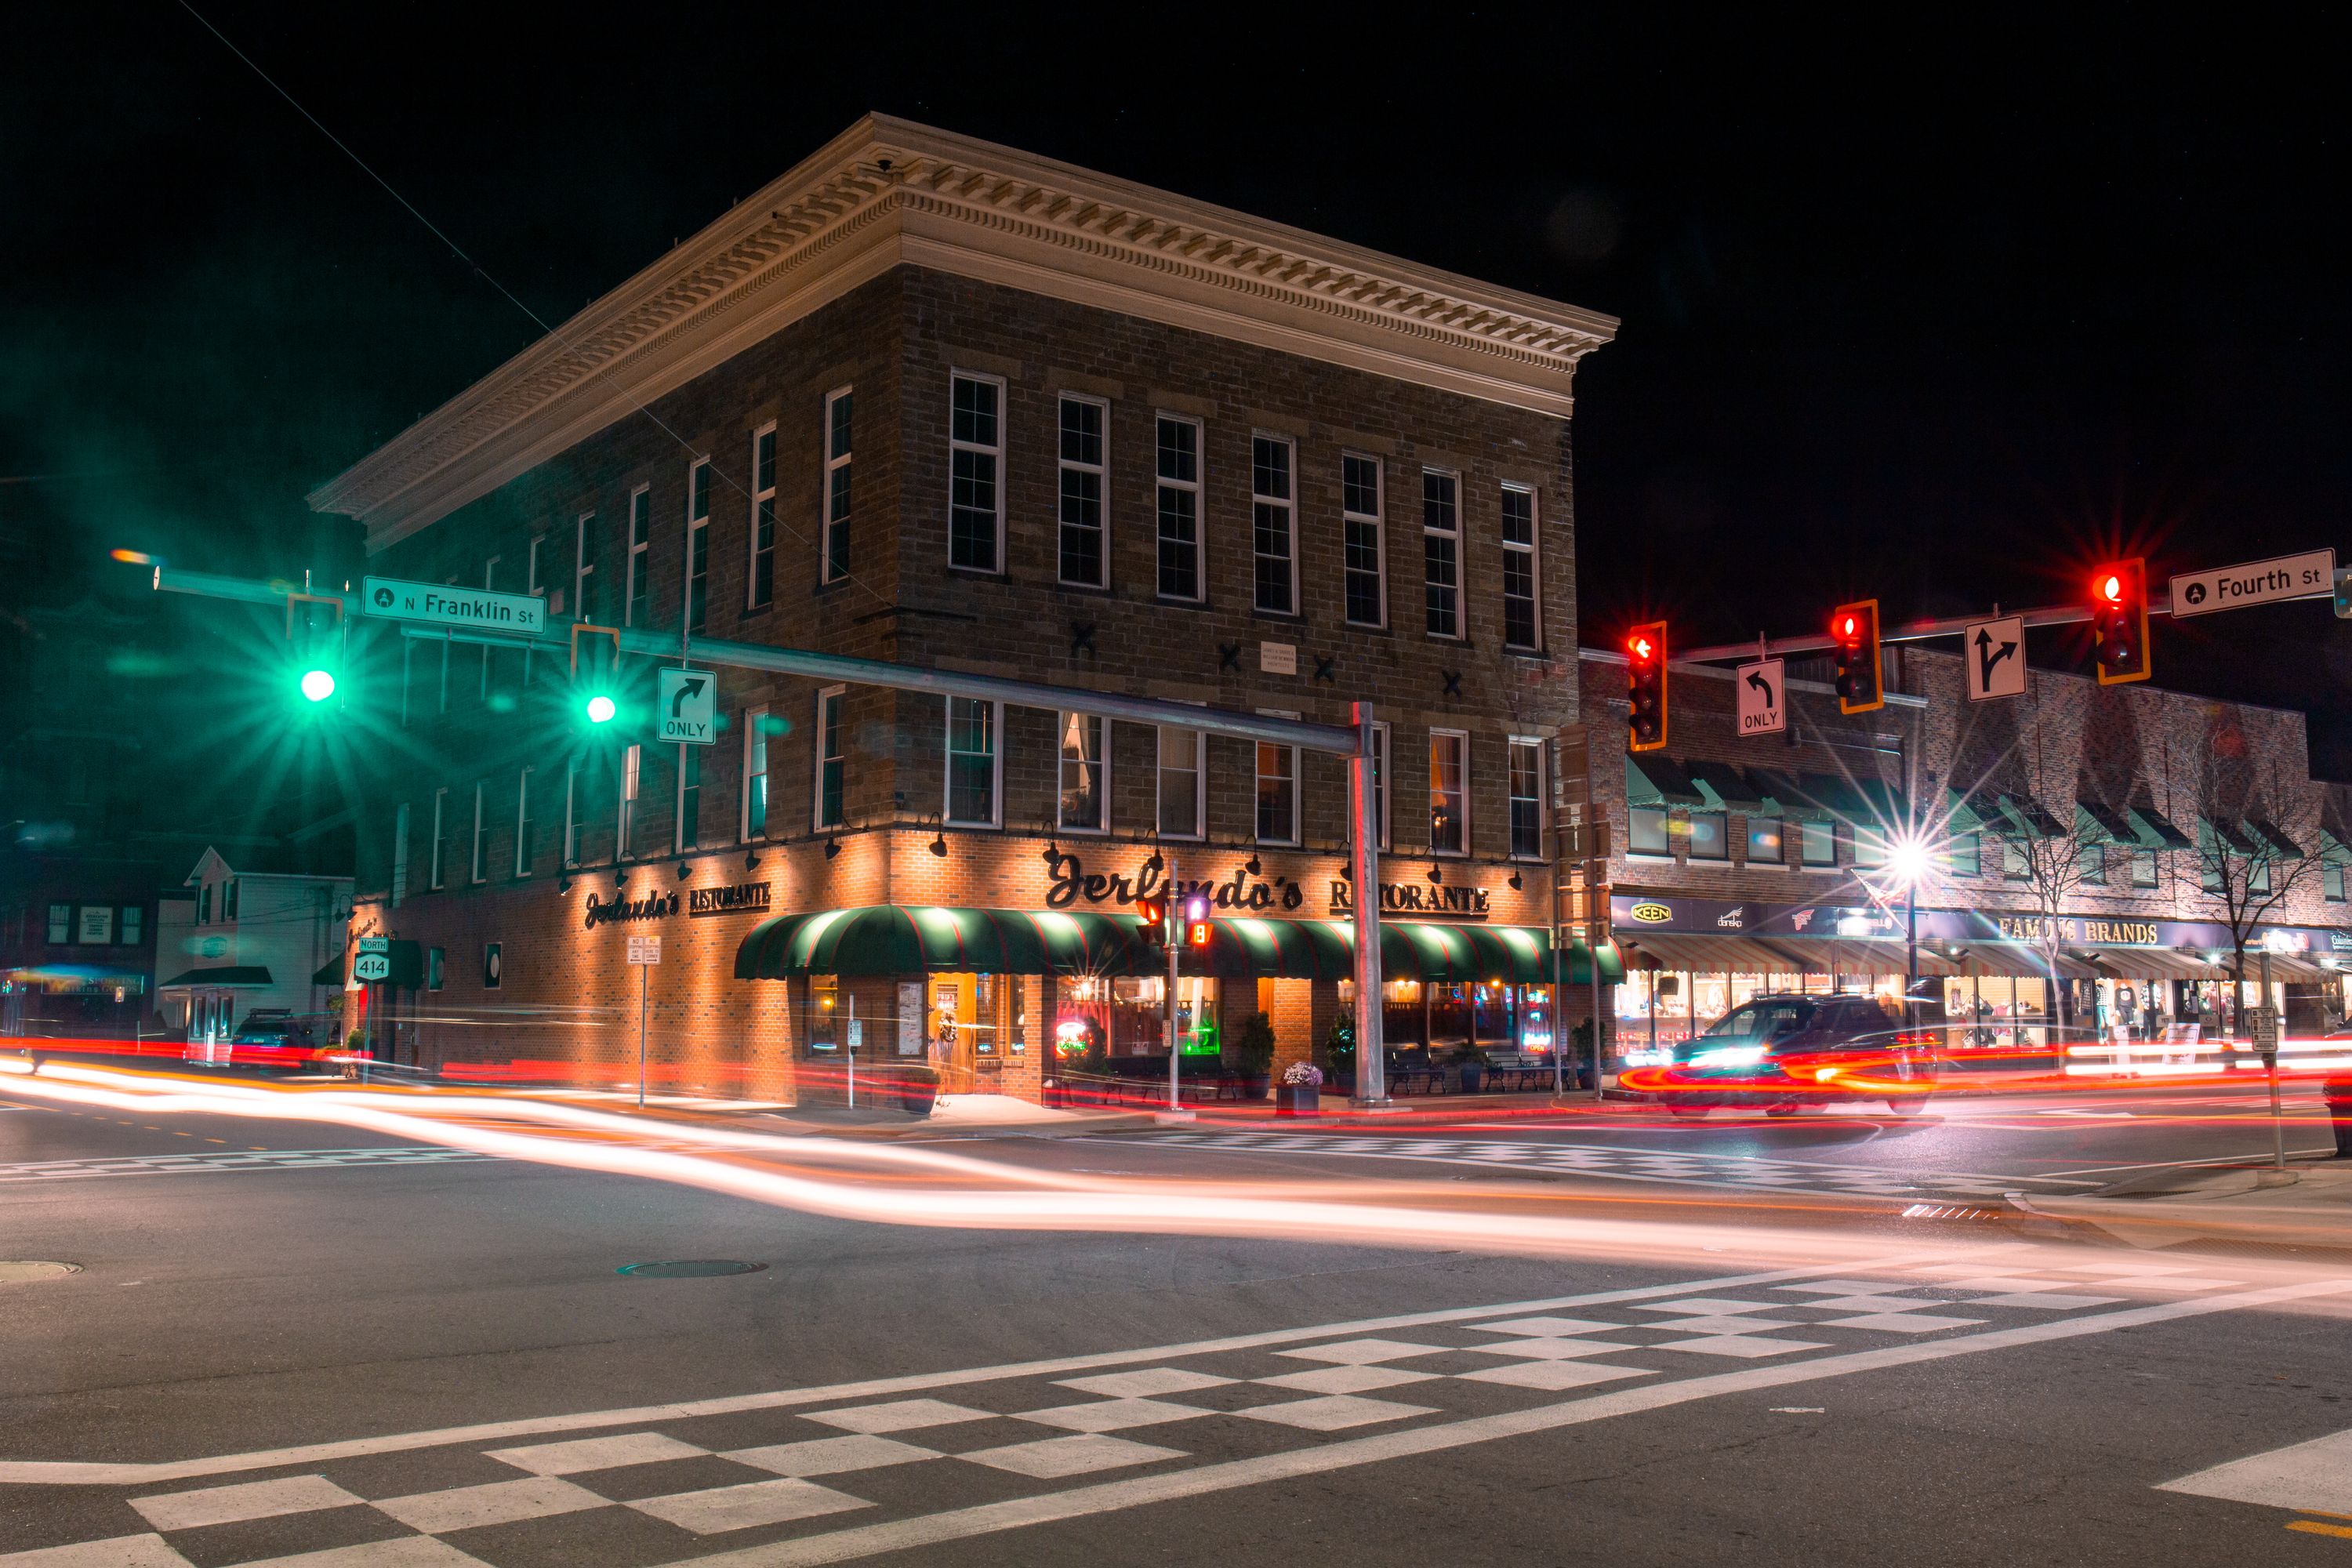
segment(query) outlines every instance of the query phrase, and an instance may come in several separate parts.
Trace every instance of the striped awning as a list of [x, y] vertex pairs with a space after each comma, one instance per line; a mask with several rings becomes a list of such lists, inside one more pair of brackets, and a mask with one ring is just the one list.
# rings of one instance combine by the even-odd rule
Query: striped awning
[[1140, 942], [1136, 917], [1086, 912], [994, 910], [950, 907], [883, 905], [777, 916], [756, 926], [740, 944], [734, 971], [738, 979], [772, 979], [807, 974], [872, 976], [945, 972], [1019, 974], [1114, 975], [1154, 973], [1154, 954]]
[[[1593, 982], [1594, 950], [1579, 939], [1559, 953], [1558, 981], [1564, 985], [1591, 985]], [[1598, 952], [1601, 980], [1606, 984], [1621, 984], [1625, 980], [1625, 952], [1616, 942], [1602, 942]]]
[[[1984, 976], [2003, 976], [2018, 978], [2047, 978], [2051, 970], [2041, 949], [2029, 943], [1991, 941], [1974, 941], [1964, 943], [1954, 959], [1951, 973]], [[2079, 957], [2062, 952], [2058, 956], [2056, 969], [2061, 978], [2077, 979], [2098, 978], [2099, 972]]]
[[1805, 966], [1777, 947], [1748, 938], [1727, 935], [1643, 932], [1623, 937], [1633, 967], [1693, 973], [1794, 974], [1807, 972]]
[[2147, 947], [2105, 946], [2087, 950], [2092, 960], [2104, 973], [2130, 980], [2212, 980], [2225, 977], [2227, 971], [2206, 961], [2201, 954], [2187, 951]]
[[[1450, 984], [1486, 982], [1541, 984], [1554, 982], [1549, 932], [1539, 928], [1490, 927], [1383, 919], [1379, 924], [1382, 977]], [[1229, 978], [1349, 979], [1353, 973], [1354, 922], [1222, 916], [1211, 921], [1212, 937], [1206, 947], [1187, 950], [1185, 968]]]
[[[1906, 973], [1908, 955], [1905, 941], [1862, 938], [1821, 939], [1791, 938], [1775, 941], [1774, 947], [1790, 954], [1793, 972], [1845, 975], [1900, 975]], [[1959, 964], [1923, 942], [1917, 948], [1917, 973], [1924, 975], [1953, 975], [1962, 972]]]

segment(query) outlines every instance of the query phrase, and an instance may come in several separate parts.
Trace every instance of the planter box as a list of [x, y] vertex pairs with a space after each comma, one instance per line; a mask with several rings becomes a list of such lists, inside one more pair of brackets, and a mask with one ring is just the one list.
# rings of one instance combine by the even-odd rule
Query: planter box
[[1319, 1113], [1320, 1086], [1279, 1084], [1275, 1087], [1277, 1117], [1312, 1116]]

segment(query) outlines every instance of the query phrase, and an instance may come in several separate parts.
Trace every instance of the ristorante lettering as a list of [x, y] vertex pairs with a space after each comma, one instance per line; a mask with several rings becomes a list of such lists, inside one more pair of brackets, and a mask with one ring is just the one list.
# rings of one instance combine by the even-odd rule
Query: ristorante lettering
[[1066, 909], [1076, 903], [1131, 905], [1141, 900], [1170, 894], [1181, 900], [1202, 894], [1218, 911], [1297, 910], [1304, 902], [1303, 887], [1286, 877], [1258, 878], [1241, 868], [1222, 880], [1168, 879], [1156, 862], [1148, 861], [1134, 875], [1087, 873], [1078, 854], [1056, 850], [1049, 853], [1048, 909]]
[[768, 910], [771, 906], [771, 883], [758, 883], [689, 889], [688, 896], [688, 909], [690, 915], [699, 916]]
[[675, 892], [652, 894], [638, 900], [626, 900], [617, 897], [601, 901], [593, 893], [586, 900], [584, 925], [589, 929], [605, 923], [656, 919], [676, 914], [680, 907], [679, 896]]
[[[1384, 882], [1379, 885], [1381, 913], [1438, 915], [1468, 920], [1486, 920], [1489, 910], [1489, 896], [1486, 889], [1461, 885], [1396, 884]], [[1353, 910], [1353, 886], [1344, 880], [1330, 883], [1329, 910], [1335, 915], [1348, 914]]]

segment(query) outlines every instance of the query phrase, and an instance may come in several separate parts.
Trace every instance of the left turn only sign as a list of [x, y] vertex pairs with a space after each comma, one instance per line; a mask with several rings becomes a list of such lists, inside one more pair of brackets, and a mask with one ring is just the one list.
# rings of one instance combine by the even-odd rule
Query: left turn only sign
[[667, 668], [660, 669], [656, 703], [660, 742], [704, 744], [716, 742], [716, 682], [713, 671]]

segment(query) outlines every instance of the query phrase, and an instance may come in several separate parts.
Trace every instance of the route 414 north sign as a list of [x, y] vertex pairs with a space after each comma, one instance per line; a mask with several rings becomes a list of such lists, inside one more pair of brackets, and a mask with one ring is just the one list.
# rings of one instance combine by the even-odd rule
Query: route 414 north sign
[[1783, 659], [1766, 659], [1738, 667], [1734, 672], [1738, 733], [1744, 736], [1782, 732], [1786, 722]]

